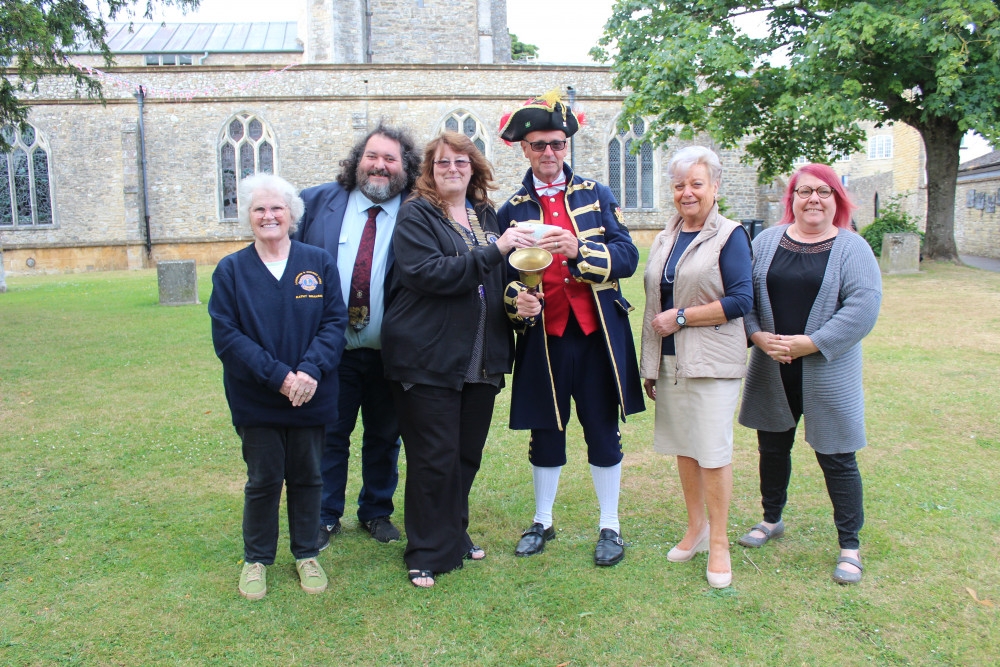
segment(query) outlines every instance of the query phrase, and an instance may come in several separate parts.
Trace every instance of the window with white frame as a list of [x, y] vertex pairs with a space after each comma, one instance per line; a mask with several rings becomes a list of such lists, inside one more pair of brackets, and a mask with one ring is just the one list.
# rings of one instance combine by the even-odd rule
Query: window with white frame
[[3, 138], [10, 147], [8, 152], [0, 154], [0, 228], [30, 228], [50, 225], [54, 223], [49, 163], [49, 149], [45, 138], [29, 123], [17, 128], [9, 124], [0, 127]]
[[193, 65], [192, 56], [189, 54], [146, 54], [144, 62], [148, 66], [188, 65]]
[[867, 159], [887, 159], [893, 157], [893, 139], [892, 135], [874, 135], [869, 138], [868, 151]]
[[608, 142], [608, 184], [620, 205], [625, 209], [654, 209], [654, 148], [650, 141], [643, 139], [646, 132], [645, 121], [639, 116], [631, 121], [626, 129], [618, 129]]
[[259, 173], [276, 173], [276, 155], [274, 135], [267, 123], [254, 114], [243, 112], [230, 118], [224, 127], [220, 137], [218, 150], [219, 172], [220, 212], [222, 219], [237, 219], [237, 191], [238, 183], [247, 177]]
[[456, 110], [447, 115], [443, 121], [441, 126], [439, 132], [444, 130], [462, 133], [468, 137], [484, 156], [487, 156], [487, 134], [485, 133], [483, 124], [471, 113], [463, 110]]

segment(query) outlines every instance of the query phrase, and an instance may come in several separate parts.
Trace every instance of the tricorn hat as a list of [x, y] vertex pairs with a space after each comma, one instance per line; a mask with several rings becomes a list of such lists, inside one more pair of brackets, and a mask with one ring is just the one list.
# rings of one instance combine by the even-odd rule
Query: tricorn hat
[[511, 143], [523, 140], [526, 134], [535, 131], [562, 130], [568, 138], [575, 133], [583, 122], [582, 114], [579, 116], [562, 101], [557, 89], [530, 100], [514, 111], [506, 114], [501, 118], [500, 137], [507, 142]]

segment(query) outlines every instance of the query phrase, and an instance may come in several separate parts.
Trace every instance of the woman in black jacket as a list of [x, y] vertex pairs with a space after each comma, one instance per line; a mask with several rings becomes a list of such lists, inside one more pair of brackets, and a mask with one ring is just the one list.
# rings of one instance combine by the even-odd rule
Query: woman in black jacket
[[[486, 552], [473, 544], [468, 534], [468, 497], [480, 463], [496, 396], [513, 362], [513, 335], [503, 302], [507, 254], [514, 248], [532, 245], [530, 233], [509, 229], [501, 235], [488, 191], [493, 188], [491, 166], [465, 134], [446, 132], [429, 142], [412, 197], [399, 210], [393, 241], [396, 262], [382, 332], [383, 360], [387, 377], [392, 383], [407, 460], [405, 495], [406, 560], [412, 585], [424, 588], [435, 585], [434, 575], [462, 567], [463, 559], [480, 560]], [[521, 316], [537, 315], [526, 310]]]

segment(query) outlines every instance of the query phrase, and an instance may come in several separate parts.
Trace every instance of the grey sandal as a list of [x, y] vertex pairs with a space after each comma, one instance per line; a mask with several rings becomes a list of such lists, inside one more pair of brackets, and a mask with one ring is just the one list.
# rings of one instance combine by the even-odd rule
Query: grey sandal
[[[858, 583], [862, 580], [863, 567], [860, 561], [852, 557], [844, 556], [840, 556], [837, 560], [838, 565], [833, 572], [832, 576], [833, 580], [840, 584], [853, 584]], [[844, 570], [839, 567], [839, 563], [847, 563], [858, 567], [860, 571], [856, 573]]]
[[[756, 525], [748, 532], [738, 539], [738, 543], [743, 546], [753, 548], [760, 548], [770, 540], [779, 538], [783, 536], [785, 531], [785, 526], [783, 520], [780, 520], [773, 528], [769, 528], [760, 522]], [[755, 537], [750, 534], [755, 530], [757, 530], [763, 533], [763, 537]]]

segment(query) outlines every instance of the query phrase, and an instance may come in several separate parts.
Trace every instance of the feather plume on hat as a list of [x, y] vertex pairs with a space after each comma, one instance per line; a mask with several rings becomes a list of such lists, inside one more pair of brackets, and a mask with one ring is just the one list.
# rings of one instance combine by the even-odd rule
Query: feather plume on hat
[[509, 145], [524, 139], [524, 136], [533, 131], [561, 130], [570, 138], [584, 123], [583, 114], [577, 114], [563, 102], [558, 89], [553, 89], [542, 95], [528, 100], [520, 107], [503, 115], [500, 122], [500, 137]]

